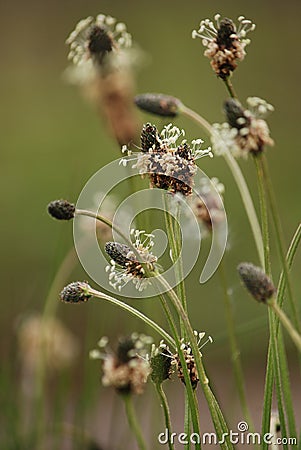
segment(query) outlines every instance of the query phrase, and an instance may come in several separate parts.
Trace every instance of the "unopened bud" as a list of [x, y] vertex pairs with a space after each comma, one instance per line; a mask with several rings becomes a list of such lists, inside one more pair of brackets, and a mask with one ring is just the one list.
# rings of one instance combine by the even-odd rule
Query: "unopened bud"
[[84, 282], [74, 282], [64, 287], [65, 288], [61, 291], [60, 296], [61, 300], [67, 303], [79, 303], [88, 301], [92, 296], [89, 291], [91, 288], [88, 283]]
[[175, 97], [163, 94], [153, 93], [147, 93], [145, 94], [141, 94], [136, 96], [134, 100], [135, 104], [141, 109], [150, 113], [161, 116], [169, 117], [173, 117], [177, 116], [179, 112], [182, 105], [181, 101]]
[[75, 205], [65, 200], [56, 200], [49, 203], [48, 208], [48, 213], [53, 217], [58, 220], [69, 220], [73, 218], [74, 218], [75, 209]]
[[269, 299], [275, 294], [276, 290], [272, 282], [262, 269], [256, 266], [251, 263], [241, 263], [237, 268], [239, 274], [246, 288], [253, 297], [259, 302], [265, 303]]

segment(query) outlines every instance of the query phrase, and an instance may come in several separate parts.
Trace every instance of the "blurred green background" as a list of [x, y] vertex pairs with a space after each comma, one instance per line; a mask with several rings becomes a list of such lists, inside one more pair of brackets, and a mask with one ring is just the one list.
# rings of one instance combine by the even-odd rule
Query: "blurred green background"
[[[19, 317], [32, 311], [42, 311], [51, 283], [59, 265], [72, 245], [72, 224], [53, 221], [46, 212], [48, 202], [57, 198], [66, 198], [75, 201], [86, 181], [102, 166], [119, 156], [119, 149], [93, 108], [81, 96], [76, 88], [65, 83], [61, 76], [67, 64], [65, 39], [79, 19], [100, 12], [111, 15], [126, 23], [135, 40], [149, 56], [148, 64], [137, 73], [137, 92], [162, 92], [177, 96], [212, 122], [223, 121], [222, 103], [226, 96], [225, 88], [212, 72], [200, 40], [193, 41], [190, 34], [202, 18], [211, 17], [217, 12], [234, 19], [242, 13], [257, 24], [257, 30], [250, 35], [252, 42], [247, 48], [247, 56], [234, 74], [233, 81], [240, 98], [244, 101], [248, 96], [261, 96], [275, 105], [275, 111], [268, 120], [276, 145], [267, 152], [287, 246], [300, 218], [300, 141], [299, 137], [301, 112], [300, 91], [301, 62], [300, 57], [300, 24], [301, 4], [298, 0], [278, 1], [221, 2], [182, 1], [98, 0], [52, 1], [2, 2], [0, 8], [1, 32], [1, 118], [1, 189], [2, 243], [0, 341], [0, 354], [7, 367], [15, 368], [17, 356], [15, 329]], [[261, 324], [240, 335], [242, 355], [246, 370], [262, 372], [267, 345], [266, 310], [250, 300], [240, 285], [235, 268], [240, 261], [258, 262], [249, 226], [235, 185], [227, 167], [221, 157], [213, 160], [201, 160], [201, 167], [209, 176], [217, 176], [226, 185], [225, 202], [229, 224], [229, 248], [225, 261], [238, 326], [262, 317]], [[76, 375], [81, 391], [89, 379], [90, 386], [98, 389], [98, 375], [95, 363], [87, 362], [87, 353], [101, 335], [113, 337], [143, 328], [140, 323], [109, 305], [91, 302], [78, 308], [59, 304], [58, 314], [80, 339], [82, 352]], [[204, 287], [197, 283], [198, 270], [188, 279], [189, 307], [195, 328], [209, 332], [217, 341], [205, 350], [212, 379], [217, 368], [230, 372], [230, 361], [225, 333], [224, 314], [218, 277], [214, 276]], [[138, 307], [164, 323], [158, 301], [140, 300]], [[185, 128], [188, 140], [202, 135], [202, 130], [181, 116], [174, 123]], [[241, 165], [256, 200], [257, 198], [254, 167], [251, 161], [242, 161]], [[299, 254], [292, 274], [296, 298], [300, 299], [301, 291]], [[275, 281], [280, 273], [275, 242], [271, 239]], [[79, 265], [65, 282], [88, 278]], [[160, 120], [139, 112], [142, 121], [150, 120], [160, 125]], [[293, 372], [295, 355], [294, 350], [288, 341]], [[262, 392], [263, 378], [261, 373], [258, 390]]]

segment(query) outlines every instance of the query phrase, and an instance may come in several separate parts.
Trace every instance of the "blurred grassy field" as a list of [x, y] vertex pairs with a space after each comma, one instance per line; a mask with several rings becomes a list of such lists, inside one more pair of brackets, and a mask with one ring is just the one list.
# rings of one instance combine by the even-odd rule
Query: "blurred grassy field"
[[[147, 2], [142, 0], [64, 1], [49, 1], [3, 2], [0, 7], [2, 38], [0, 82], [1, 100], [0, 116], [1, 130], [1, 174], [0, 181], [2, 212], [1, 252], [2, 256], [0, 322], [1, 335], [0, 346], [1, 358], [9, 365], [16, 355], [14, 331], [18, 316], [33, 310], [42, 311], [46, 296], [57, 268], [72, 244], [72, 224], [52, 221], [46, 213], [46, 203], [57, 198], [66, 198], [75, 201], [84, 184], [95, 171], [119, 155], [119, 149], [92, 107], [83, 100], [75, 88], [64, 83], [62, 74], [66, 66], [67, 49], [63, 41], [80, 18], [100, 12], [112, 15], [125, 22], [134, 38], [150, 57], [148, 63], [137, 75], [137, 92], [162, 92], [176, 96], [214, 122], [223, 120], [222, 103], [226, 96], [225, 88], [212, 72], [200, 41], [193, 41], [189, 35], [203, 17], [212, 17], [216, 12], [235, 18], [242, 13], [258, 25], [251, 37], [252, 43], [247, 49], [247, 56], [234, 75], [233, 81], [241, 100], [254, 95], [265, 98], [275, 106], [275, 111], [268, 120], [276, 146], [267, 151], [287, 245], [300, 219], [301, 157], [299, 133], [301, 112], [300, 91], [301, 62], [300, 57], [300, 23], [301, 3], [296, 0], [239, 2], [235, 0], [227, 4], [219, 0], [212, 6], [211, 2], [168, 0]], [[241, 324], [266, 315], [266, 311], [248, 299], [237, 278], [235, 268], [241, 260], [258, 262], [248, 223], [235, 185], [223, 160], [216, 158], [212, 161], [201, 160], [201, 167], [208, 175], [219, 177], [226, 187], [225, 202], [229, 223], [229, 249], [225, 262], [233, 297], [237, 323]], [[78, 308], [60, 305], [59, 314], [83, 342], [83, 362], [87, 357], [87, 349], [92, 348], [100, 335], [114, 336], [142, 328], [137, 321], [109, 306], [92, 303]], [[209, 351], [213, 366], [229, 367], [221, 294], [217, 276], [213, 277], [205, 286], [199, 286], [196, 272], [188, 280], [189, 306], [196, 328], [208, 331], [212, 336], [221, 337]], [[264, 324], [241, 336], [243, 357], [247, 363], [265, 355], [267, 334]], [[186, 119], [178, 118], [175, 124], [185, 128], [188, 139], [202, 136], [201, 131]], [[254, 167], [251, 161], [241, 163], [255, 198], [257, 198]], [[138, 305], [142, 310], [161, 318], [158, 303], [142, 300]], [[301, 294], [299, 254], [293, 271], [294, 291], [298, 299]], [[66, 282], [88, 278], [79, 266]], [[272, 255], [277, 269], [277, 251], [272, 238]], [[141, 114], [141, 119], [160, 124], [157, 119]]]

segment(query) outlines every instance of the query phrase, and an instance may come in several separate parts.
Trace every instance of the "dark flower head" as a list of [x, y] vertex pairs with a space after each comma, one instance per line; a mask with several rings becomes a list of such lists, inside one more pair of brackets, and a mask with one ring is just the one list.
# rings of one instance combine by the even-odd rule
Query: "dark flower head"
[[99, 14], [96, 18], [88, 17], [79, 22], [69, 36], [66, 42], [70, 47], [70, 51], [68, 57], [74, 64], [80, 66], [86, 63], [90, 60], [100, 69], [103, 64], [108, 62], [106, 56], [110, 54], [118, 55], [118, 51], [130, 48], [132, 44], [131, 36], [127, 31], [124, 23], [117, 23], [116, 19], [110, 16]]
[[56, 219], [61, 220], [69, 220], [73, 218], [74, 218], [75, 210], [75, 205], [71, 203], [66, 200], [57, 200], [50, 202], [48, 206], [48, 213], [53, 217]]
[[153, 343], [150, 359], [151, 375], [151, 380], [156, 384], [160, 384], [164, 381], [170, 379], [172, 372], [172, 356], [169, 351], [167, 346], [162, 341], [157, 348]]
[[149, 152], [149, 150], [155, 150], [159, 151], [161, 146], [161, 142], [159, 136], [158, 131], [156, 126], [149, 123], [145, 123], [147, 124], [144, 124], [141, 133], [141, 148], [142, 152]]
[[244, 285], [250, 294], [259, 302], [265, 303], [277, 292], [271, 280], [265, 273], [262, 269], [256, 266], [251, 263], [241, 263], [237, 268], [239, 274], [242, 280]]
[[178, 99], [172, 96], [156, 93], [144, 93], [136, 96], [134, 100], [135, 104], [142, 110], [159, 116], [168, 117], [175, 117], [177, 116], [182, 105], [182, 102]]
[[64, 287], [65, 288], [61, 291], [60, 296], [61, 300], [67, 303], [82, 303], [88, 301], [92, 296], [89, 291], [91, 288], [87, 282], [74, 282]]
[[224, 46], [225, 48], [230, 49], [233, 45], [233, 41], [236, 37], [236, 28], [232, 20], [227, 18], [225, 18], [220, 21], [219, 27], [217, 31], [217, 36], [216, 41], [219, 47], [220, 47]]
[[235, 128], [239, 130], [244, 127], [246, 127], [251, 124], [250, 123], [251, 119], [250, 118], [250, 114], [244, 110], [242, 106], [238, 100], [234, 99], [230, 99], [226, 100], [224, 104], [224, 110], [226, 115], [227, 121], [231, 127]]

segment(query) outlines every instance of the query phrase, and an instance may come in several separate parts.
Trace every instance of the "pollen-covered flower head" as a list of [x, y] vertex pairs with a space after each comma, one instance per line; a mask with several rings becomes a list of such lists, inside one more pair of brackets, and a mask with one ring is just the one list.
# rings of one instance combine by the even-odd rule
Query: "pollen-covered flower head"
[[151, 251], [154, 244], [153, 235], [147, 233], [143, 230], [138, 230], [132, 229], [131, 234], [133, 247], [131, 248], [127, 245], [116, 242], [107, 242], [105, 246], [105, 251], [111, 257], [110, 264], [106, 268], [106, 270], [109, 274], [110, 285], [116, 289], [121, 290], [129, 281], [133, 282], [138, 290], [141, 291], [145, 289], [150, 283], [150, 282], [146, 275], [146, 269], [152, 272], [159, 269], [160, 267], [157, 263], [157, 258]]
[[[181, 349], [184, 355], [188, 370], [191, 384], [193, 389], [196, 389], [199, 379], [195, 363], [195, 359], [192, 350], [190, 342], [185, 341], [183, 337], [181, 340]], [[171, 364], [176, 367], [178, 377], [185, 385], [185, 381], [182, 363], [181, 363], [180, 359], [179, 352], [173, 353], [164, 341], [161, 341], [158, 350], [164, 357], [170, 358]], [[202, 357], [201, 350], [208, 342], [212, 343], [213, 341], [212, 337], [209, 335], [205, 342], [201, 342], [205, 336], [206, 332], [200, 332], [194, 331], [194, 334], [197, 340], [197, 344], [199, 349], [200, 354]]]
[[[211, 148], [201, 149], [203, 143], [203, 139], [197, 139], [188, 144], [187, 140], [181, 139], [185, 134], [184, 130], [170, 124], [164, 127], [161, 133], [159, 133], [156, 126], [148, 123], [143, 126], [141, 134], [141, 153], [137, 153], [137, 161], [132, 167], [138, 169], [141, 175], [148, 175], [151, 187], [155, 187], [166, 190], [172, 193], [180, 193], [185, 196], [192, 194], [193, 178], [197, 170], [196, 160], [204, 156], [212, 156]], [[133, 153], [125, 146], [123, 151], [130, 155]], [[127, 164], [128, 160], [124, 159], [120, 162]]]
[[230, 99], [225, 102], [224, 106], [227, 122], [222, 124], [214, 124], [211, 139], [215, 150], [215, 154], [219, 155], [229, 151], [235, 156], [247, 157], [249, 153], [255, 154], [260, 153], [264, 150], [264, 145], [272, 146], [274, 143], [271, 137], [267, 123], [263, 118], [270, 112], [274, 110], [273, 106], [269, 104], [264, 100], [257, 97], [251, 97], [247, 99], [248, 109], [245, 109], [236, 99]]
[[238, 17], [239, 26], [236, 26], [232, 20], [227, 18], [221, 18], [220, 14], [216, 14], [214, 18], [216, 23], [209, 19], [202, 20], [198, 30], [193, 30], [192, 35], [193, 38], [201, 38], [203, 45], [208, 48], [205, 51], [204, 55], [211, 59], [211, 66], [219, 78], [226, 79], [236, 69], [238, 61], [242, 61], [246, 55], [245, 48], [250, 42], [250, 40], [246, 38], [247, 33], [255, 29], [255, 24], [243, 16]]
[[103, 359], [103, 373], [102, 382], [104, 386], [112, 386], [121, 394], [139, 394], [143, 393], [144, 388], [151, 370], [150, 365], [146, 357], [149, 347], [153, 342], [152, 338], [143, 334], [133, 333], [128, 337], [124, 337], [120, 339], [115, 353], [108, 347], [108, 340], [105, 336], [99, 340], [97, 349], [91, 351], [89, 356], [93, 359]]
[[200, 180], [200, 185], [196, 188], [197, 194], [191, 198], [191, 205], [196, 217], [203, 226], [205, 233], [212, 230], [213, 224], [217, 224], [225, 220], [225, 214], [221, 196], [223, 196], [225, 188], [218, 178], [214, 177], [210, 179], [205, 177]]
[[76, 65], [80, 66], [87, 63], [94, 65], [95, 68], [102, 69], [106, 66], [111, 64], [115, 65], [119, 63], [122, 56], [122, 51], [131, 47], [132, 42], [131, 35], [127, 32], [125, 23], [118, 23], [115, 18], [100, 13], [96, 18], [90, 16], [85, 19], [80, 20], [65, 42], [70, 46], [68, 58]]

